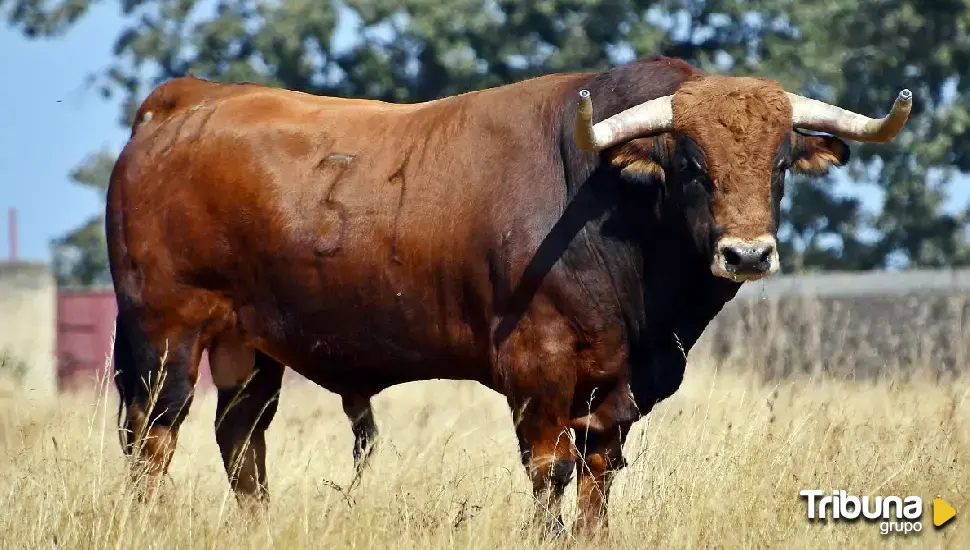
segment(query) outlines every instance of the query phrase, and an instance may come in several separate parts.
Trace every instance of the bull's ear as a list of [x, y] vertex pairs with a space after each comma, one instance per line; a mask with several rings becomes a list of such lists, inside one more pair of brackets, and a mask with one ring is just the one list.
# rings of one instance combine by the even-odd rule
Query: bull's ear
[[614, 147], [608, 151], [607, 155], [611, 164], [619, 170], [623, 178], [635, 182], [664, 181], [664, 171], [661, 163], [666, 145], [663, 137], [638, 138], [624, 143]]
[[823, 135], [806, 135], [795, 131], [792, 161], [793, 171], [812, 175], [824, 175], [833, 166], [838, 167], [843, 166], [848, 162], [850, 155], [850, 150], [847, 144], [838, 137]]

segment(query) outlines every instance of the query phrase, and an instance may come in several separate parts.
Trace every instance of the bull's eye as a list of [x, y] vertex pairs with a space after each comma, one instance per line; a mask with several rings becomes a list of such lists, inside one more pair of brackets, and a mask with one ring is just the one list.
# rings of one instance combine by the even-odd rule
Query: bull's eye
[[704, 167], [697, 158], [683, 156], [678, 159], [678, 171], [683, 172], [687, 172], [704, 173]]
[[683, 156], [677, 158], [677, 171], [682, 173], [687, 171], [688, 167], [688, 160]]

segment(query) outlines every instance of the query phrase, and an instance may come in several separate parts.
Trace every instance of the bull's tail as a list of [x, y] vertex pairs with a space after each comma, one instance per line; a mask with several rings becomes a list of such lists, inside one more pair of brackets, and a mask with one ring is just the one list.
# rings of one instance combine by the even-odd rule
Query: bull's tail
[[117, 425], [121, 446], [125, 453], [130, 455], [132, 451], [133, 437], [127, 419], [126, 409], [130, 404], [134, 396], [138, 380], [137, 367], [129, 334], [119, 314], [116, 320], [114, 345], [113, 350], [113, 379], [118, 392], [119, 401], [117, 416]]

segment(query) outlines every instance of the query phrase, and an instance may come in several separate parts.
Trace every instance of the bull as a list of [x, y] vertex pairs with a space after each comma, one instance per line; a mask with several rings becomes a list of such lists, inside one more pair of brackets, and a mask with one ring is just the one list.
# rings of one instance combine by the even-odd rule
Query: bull
[[692, 345], [741, 285], [779, 271], [777, 235], [786, 172], [821, 175], [849, 160], [848, 141], [888, 142], [901, 130], [911, 112], [912, 94], [903, 89], [886, 118], [875, 119], [791, 93], [769, 78], [709, 75], [678, 59], [649, 58], [593, 74], [555, 74], [423, 103], [395, 104], [369, 100], [322, 97], [245, 83], [218, 83], [192, 77], [173, 78], [154, 89], [137, 110], [133, 130], [111, 174], [106, 211], [106, 234], [118, 310], [114, 358], [123, 449], [156, 479], [167, 471], [182, 423], [192, 401], [201, 355], [207, 349], [218, 400], [215, 434], [231, 485], [241, 503], [266, 503], [265, 432], [275, 414], [285, 365], [341, 397], [355, 437], [354, 463], [363, 469], [378, 432], [369, 400], [389, 386], [426, 379], [471, 379], [505, 396], [514, 416], [522, 460], [533, 485], [538, 525], [562, 530], [561, 498], [574, 473], [578, 484], [579, 534], [607, 527], [606, 507], [613, 478], [625, 463], [621, 450], [631, 425], [679, 388]]

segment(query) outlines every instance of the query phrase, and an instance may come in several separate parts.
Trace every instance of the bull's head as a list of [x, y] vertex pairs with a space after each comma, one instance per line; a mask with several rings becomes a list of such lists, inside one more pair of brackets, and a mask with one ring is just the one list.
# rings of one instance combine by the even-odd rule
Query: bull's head
[[[585, 150], [599, 151], [611, 148], [614, 163], [636, 165], [637, 170], [651, 172], [664, 179], [669, 193], [680, 198], [698, 249], [710, 259], [713, 274], [736, 281], [755, 280], [775, 273], [780, 268], [776, 237], [784, 177], [788, 170], [818, 175], [847, 162], [850, 148], [840, 138], [868, 142], [888, 142], [901, 130], [911, 111], [912, 93], [903, 89], [886, 118], [873, 119], [812, 99], [786, 92], [775, 81], [751, 77], [703, 76], [685, 82], [676, 93], [647, 101], [593, 125], [590, 92], [581, 90], [575, 135], [576, 143]], [[800, 132], [801, 128], [832, 135], [812, 135]]]

